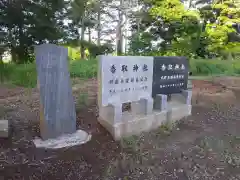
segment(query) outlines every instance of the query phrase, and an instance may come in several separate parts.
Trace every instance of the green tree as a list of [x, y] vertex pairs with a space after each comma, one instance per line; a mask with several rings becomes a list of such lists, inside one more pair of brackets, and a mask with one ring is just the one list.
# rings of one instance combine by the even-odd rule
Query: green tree
[[199, 15], [197, 11], [191, 10], [186, 10], [183, 4], [178, 0], [169, 0], [161, 1], [157, 0], [152, 8], [150, 12], [152, 16], [156, 18], [160, 17], [165, 30], [168, 37], [165, 41], [167, 41], [171, 45], [166, 49], [176, 53], [176, 55], [184, 55], [189, 56], [196, 53], [196, 51], [199, 47], [199, 39], [201, 31], [200, 30], [200, 23], [199, 25], [200, 20]]
[[40, 1], [34, 0], [25, 0], [21, 1], [15, 0], [10, 1], [6, 0], [2, 0], [0, 3], [0, 27], [1, 33], [5, 33], [5, 38], [1, 38], [1, 44], [5, 44], [11, 51], [12, 58], [13, 62], [19, 63], [23, 63], [27, 61], [31, 60], [31, 56], [33, 49], [33, 45], [42, 43], [47, 42], [57, 42], [63, 35], [61, 30], [63, 29], [61, 18], [63, 13], [63, 9], [65, 5], [64, 0], [44, 0]]
[[135, 33], [131, 38], [130, 45], [129, 43], [130, 49], [130, 54], [137, 55], [145, 55], [143, 54], [149, 55], [153, 51], [153, 47], [151, 41], [153, 40], [153, 36], [149, 33], [145, 32], [137, 33]]
[[[240, 40], [240, 7], [237, 1], [231, 0], [220, 0], [210, 3], [205, 0], [189, 1], [184, 5], [180, 0], [143, 0], [142, 3], [144, 6], [138, 13], [143, 15], [140, 19], [136, 17], [132, 23], [133, 35], [131, 44], [132, 51], [136, 51], [138, 45], [139, 47], [139, 51], [143, 52], [143, 48], [147, 52], [157, 50], [158, 54], [167, 55], [182, 55], [192, 57], [200, 56], [204, 58], [207, 57], [218, 56], [231, 57], [239, 54]], [[163, 41], [159, 43], [157, 49], [150, 43], [159, 39], [163, 39]], [[199, 9], [193, 9], [194, 7]]]
[[143, 12], [143, 14], [148, 14], [146, 18], [141, 21], [141, 26], [137, 28], [141, 30], [139, 31], [145, 33], [147, 32], [154, 38], [151, 40], [156, 41], [162, 38], [162, 41], [158, 43], [159, 48], [157, 50], [162, 52], [162, 54], [169, 52], [173, 52], [177, 55], [183, 55], [190, 56], [193, 54], [195, 54], [200, 45], [200, 38], [201, 32], [200, 17], [197, 11], [191, 10], [186, 10], [183, 4], [178, 0], [150, 0], [145, 3], [145, 7], [148, 7], [148, 11]]
[[212, 52], [217, 55], [220, 56], [230, 55], [230, 56], [234, 55], [239, 52], [240, 43], [239, 42], [240, 37], [239, 35], [240, 13], [240, 7], [237, 3], [237, 1], [231, 0], [217, 0], [219, 1], [214, 1], [212, 5], [208, 5], [200, 9], [201, 17], [203, 20], [204, 18], [206, 36], [207, 42], [207, 47], [208, 51]]
[[[76, 31], [78, 34], [79, 43], [80, 49], [81, 58], [85, 58], [84, 37], [86, 29], [87, 28], [91, 28], [96, 24], [96, 20], [93, 15], [95, 11], [96, 2], [92, 0], [75, 0], [71, 3], [70, 14], [69, 12], [70, 17], [73, 21], [73, 23], [77, 29]], [[81, 30], [80, 35], [78, 32], [79, 27]]]

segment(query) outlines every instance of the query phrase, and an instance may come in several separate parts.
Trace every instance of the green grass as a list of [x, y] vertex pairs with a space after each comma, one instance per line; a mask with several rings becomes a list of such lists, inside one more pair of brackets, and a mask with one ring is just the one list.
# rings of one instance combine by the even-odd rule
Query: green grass
[[236, 76], [240, 75], [240, 61], [234, 60], [235, 61], [227, 60], [208, 60], [197, 59], [193, 60], [190, 60], [190, 68], [194, 76], [203, 76], [201, 75], [208, 76], [223, 75], [232, 76]]
[[75, 61], [71, 61], [69, 66], [70, 76], [72, 77], [87, 78], [92, 78], [97, 76], [97, 60], [95, 59], [92, 59], [88, 60], [83, 60]]
[[[203, 77], [220, 76], [218, 75], [227, 76], [240, 76], [240, 61], [234, 60], [230, 60], [226, 61], [222, 60], [209, 60], [195, 59], [190, 61], [190, 69], [194, 75], [192, 76], [197, 76], [201, 78]], [[23, 64], [19, 65], [11, 63], [7, 64], [0, 65], [0, 80], [5, 83], [20, 86], [27, 87], [31, 88], [36, 86], [37, 78], [36, 68], [35, 63], [29, 64]], [[89, 60], [75, 60], [69, 62], [69, 68], [70, 76], [73, 78], [89, 79], [97, 76], [97, 68], [98, 64], [96, 59], [91, 59]]]
[[[20, 86], [31, 88], [35, 87], [37, 83], [37, 76], [36, 67], [35, 63], [30, 63], [28, 64], [7, 64], [1, 65], [0, 70], [0, 77], [1, 75], [0, 81], [3, 83], [11, 84], [15, 85]], [[69, 64], [69, 68], [70, 76], [73, 77], [78, 77], [82, 79], [85, 79], [92, 78], [97, 76], [97, 60], [93, 59], [94, 60], [81, 60], [71, 61]]]
[[28, 87], [35, 87], [36, 85], [37, 80], [37, 76], [35, 64], [23, 64], [19, 65], [13, 64], [5, 64], [0, 67], [1, 75], [1, 82], [4, 82], [8, 84], [11, 84], [19, 86]]

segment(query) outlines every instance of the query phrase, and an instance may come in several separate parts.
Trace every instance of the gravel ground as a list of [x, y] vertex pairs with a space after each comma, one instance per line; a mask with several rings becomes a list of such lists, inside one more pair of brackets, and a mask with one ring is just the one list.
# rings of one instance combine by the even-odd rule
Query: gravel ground
[[194, 81], [193, 105], [192, 116], [181, 120], [174, 128], [162, 127], [155, 131], [148, 133], [144, 133], [137, 137], [131, 137], [118, 142], [113, 141], [108, 132], [96, 122], [97, 109], [95, 100], [96, 96], [96, 80], [92, 80], [85, 84], [84, 88], [80, 89], [75, 88], [76, 103], [83, 103], [83, 99], [77, 94], [87, 91], [87, 98], [92, 100], [87, 107], [77, 106], [78, 128], [83, 129], [92, 134], [92, 140], [86, 144], [79, 146], [58, 150], [50, 150], [36, 149], [32, 141], [34, 137], [39, 135], [38, 125], [38, 109], [39, 105], [38, 96], [36, 89], [26, 91], [21, 89], [12, 89], [0, 86], [0, 117], [11, 120], [12, 131], [10, 139], [0, 139], [0, 180], [21, 179], [46, 179], [53, 180], [57, 179], [72, 180], [150, 180], [220, 180], [240, 180], [240, 131], [238, 130], [240, 126], [240, 103], [238, 103], [240, 92], [236, 87], [233, 92], [229, 85], [226, 87], [223, 80], [213, 83], [198, 80]]

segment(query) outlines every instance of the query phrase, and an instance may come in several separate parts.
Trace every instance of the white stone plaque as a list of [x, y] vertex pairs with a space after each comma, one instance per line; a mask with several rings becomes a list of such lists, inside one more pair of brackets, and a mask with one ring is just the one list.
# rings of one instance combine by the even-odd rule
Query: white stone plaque
[[153, 65], [153, 57], [126, 56], [99, 56], [99, 79], [98, 77], [99, 85], [99, 100], [102, 106], [107, 106], [111, 104], [131, 102], [140, 100], [141, 98], [152, 97], [152, 87]]

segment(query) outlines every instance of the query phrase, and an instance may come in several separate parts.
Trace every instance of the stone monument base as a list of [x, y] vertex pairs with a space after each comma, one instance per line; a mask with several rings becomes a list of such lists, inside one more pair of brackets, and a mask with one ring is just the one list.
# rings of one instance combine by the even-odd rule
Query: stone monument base
[[192, 114], [192, 105], [188, 105], [186, 104], [182, 105], [181, 103], [181, 105], [175, 102], [170, 102], [172, 103], [169, 103], [168, 113], [167, 118], [168, 122], [173, 122], [173, 123], [179, 120]]
[[10, 124], [9, 126], [9, 121], [7, 120], [0, 120], [0, 138], [8, 138], [9, 134]]
[[36, 147], [39, 148], [56, 149], [60, 148], [69, 147], [77, 145], [79, 145], [83, 144], [87, 142], [91, 139], [91, 135], [90, 135], [84, 131], [80, 130], [77, 130], [75, 133], [71, 134], [65, 134], [54, 139], [43, 140], [39, 138], [38, 138], [34, 140], [33, 141]]
[[172, 102], [168, 104], [168, 108], [166, 110], [160, 111], [154, 111], [150, 114], [146, 115], [134, 115], [128, 112], [123, 113], [122, 120], [121, 122], [115, 124], [112, 122], [99, 117], [98, 120], [101, 125], [108, 130], [115, 140], [120, 140], [121, 138], [128, 137], [134, 135], [138, 135], [142, 132], [148, 132], [155, 129], [159, 128], [162, 125], [168, 123], [175, 123], [176, 121], [181, 119], [187, 116], [191, 115], [191, 111], [192, 107], [191, 105], [176, 103], [177, 102]]

